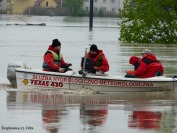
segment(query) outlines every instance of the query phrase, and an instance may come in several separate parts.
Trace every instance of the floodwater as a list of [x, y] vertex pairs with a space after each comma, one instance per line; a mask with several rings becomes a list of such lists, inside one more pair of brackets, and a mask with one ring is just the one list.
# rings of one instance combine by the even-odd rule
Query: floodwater
[[[7, 79], [7, 67], [9, 62], [20, 61], [26, 63], [28, 67], [40, 69], [43, 61], [43, 55], [52, 41], [52, 39], [58, 38], [62, 44], [62, 51], [65, 61], [73, 64], [71, 68], [77, 72], [79, 69], [81, 57], [84, 55], [85, 47], [92, 43], [97, 44], [99, 48], [103, 50], [109, 61], [110, 67], [109, 75], [117, 75], [124, 76], [125, 70], [133, 68], [128, 63], [129, 57], [132, 55], [140, 56], [140, 53], [143, 49], [148, 47], [154, 53], [164, 66], [165, 70], [165, 75], [171, 77], [177, 74], [177, 68], [176, 47], [159, 47], [147, 45], [141, 46], [122, 46], [118, 39], [120, 30], [117, 24], [120, 21], [116, 18], [94, 18], [93, 26], [94, 26], [92, 31], [89, 30], [89, 19], [85, 17], [76, 18], [68, 17], [24, 16], [11, 16], [1, 15], [0, 18], [0, 99], [0, 133], [20, 133], [24, 132], [31, 133], [69, 133], [73, 132], [88, 133], [105, 133], [109, 132], [114, 133], [118, 132], [131, 133], [154, 133], [158, 132], [163, 133], [176, 133], [177, 131], [176, 124], [177, 126], [177, 109], [176, 92], [154, 92], [144, 93], [140, 92], [132, 93], [122, 93], [114, 95], [98, 94], [90, 94], [91, 90], [82, 89], [75, 91], [71, 91], [65, 92], [32, 90], [28, 91], [19, 91], [10, 87], [10, 83]], [[38, 24], [41, 23], [46, 23], [46, 26], [27, 26], [26, 23]]]

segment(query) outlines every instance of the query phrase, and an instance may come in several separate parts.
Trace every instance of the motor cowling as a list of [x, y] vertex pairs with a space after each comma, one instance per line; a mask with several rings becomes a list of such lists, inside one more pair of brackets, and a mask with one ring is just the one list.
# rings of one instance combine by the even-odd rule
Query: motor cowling
[[16, 74], [15, 69], [18, 68], [26, 68], [24, 69], [28, 68], [26, 64], [24, 62], [18, 61], [14, 61], [16, 62], [11, 62], [8, 64], [7, 71], [7, 79], [8, 79], [10, 83], [13, 88], [17, 88], [16, 78]]

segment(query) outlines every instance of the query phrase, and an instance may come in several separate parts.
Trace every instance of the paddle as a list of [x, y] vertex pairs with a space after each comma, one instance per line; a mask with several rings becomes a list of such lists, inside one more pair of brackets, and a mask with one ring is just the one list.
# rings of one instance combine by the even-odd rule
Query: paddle
[[83, 88], [84, 86], [83, 85], [84, 77], [86, 76], [85, 69], [86, 64], [87, 52], [88, 46], [86, 46], [85, 49], [85, 54], [83, 63], [82, 76], [82, 84], [81, 82], [82, 86]]

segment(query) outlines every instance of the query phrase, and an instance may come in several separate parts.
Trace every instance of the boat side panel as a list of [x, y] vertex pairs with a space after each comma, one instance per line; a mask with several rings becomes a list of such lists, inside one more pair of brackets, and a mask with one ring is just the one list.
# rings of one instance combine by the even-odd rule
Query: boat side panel
[[72, 75], [51, 75], [39, 73], [34, 73], [26, 71], [27, 72], [20, 71], [16, 71], [17, 83], [17, 87], [18, 89], [25, 88], [36, 88], [41, 88], [66, 89], [75, 89], [80, 88], [84, 86], [84, 87], [92, 89], [96, 91], [102, 92], [106, 92], [113, 91], [111, 92], [130, 91], [150, 91], [169, 90], [173, 90], [176, 86], [176, 82], [170, 81], [148, 81], [144, 80], [140, 81], [128, 80], [110, 79], [96, 78], [86, 77], [82, 79], [82, 77], [77, 75], [78, 76]]
[[57, 89], [61, 89], [65, 88], [68, 89], [70, 88], [69, 83], [70, 82], [65, 80], [67, 79], [64, 77], [57, 76], [53, 75], [55, 76], [41, 75], [43, 74], [30, 73], [16, 72], [17, 86], [18, 89], [35, 88], [46, 88]]

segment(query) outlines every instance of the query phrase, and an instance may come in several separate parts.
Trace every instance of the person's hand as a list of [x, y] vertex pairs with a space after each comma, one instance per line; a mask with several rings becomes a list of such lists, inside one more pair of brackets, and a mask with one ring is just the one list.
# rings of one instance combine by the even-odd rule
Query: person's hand
[[98, 69], [95, 65], [94, 68], [96, 71]]
[[134, 72], [134, 70], [126, 70], [126, 74], [133, 74]]
[[63, 64], [62, 68], [67, 68], [73, 65], [70, 63], [68, 63], [64, 65]]
[[59, 68], [58, 71], [62, 73], [64, 72], [64, 68]]

